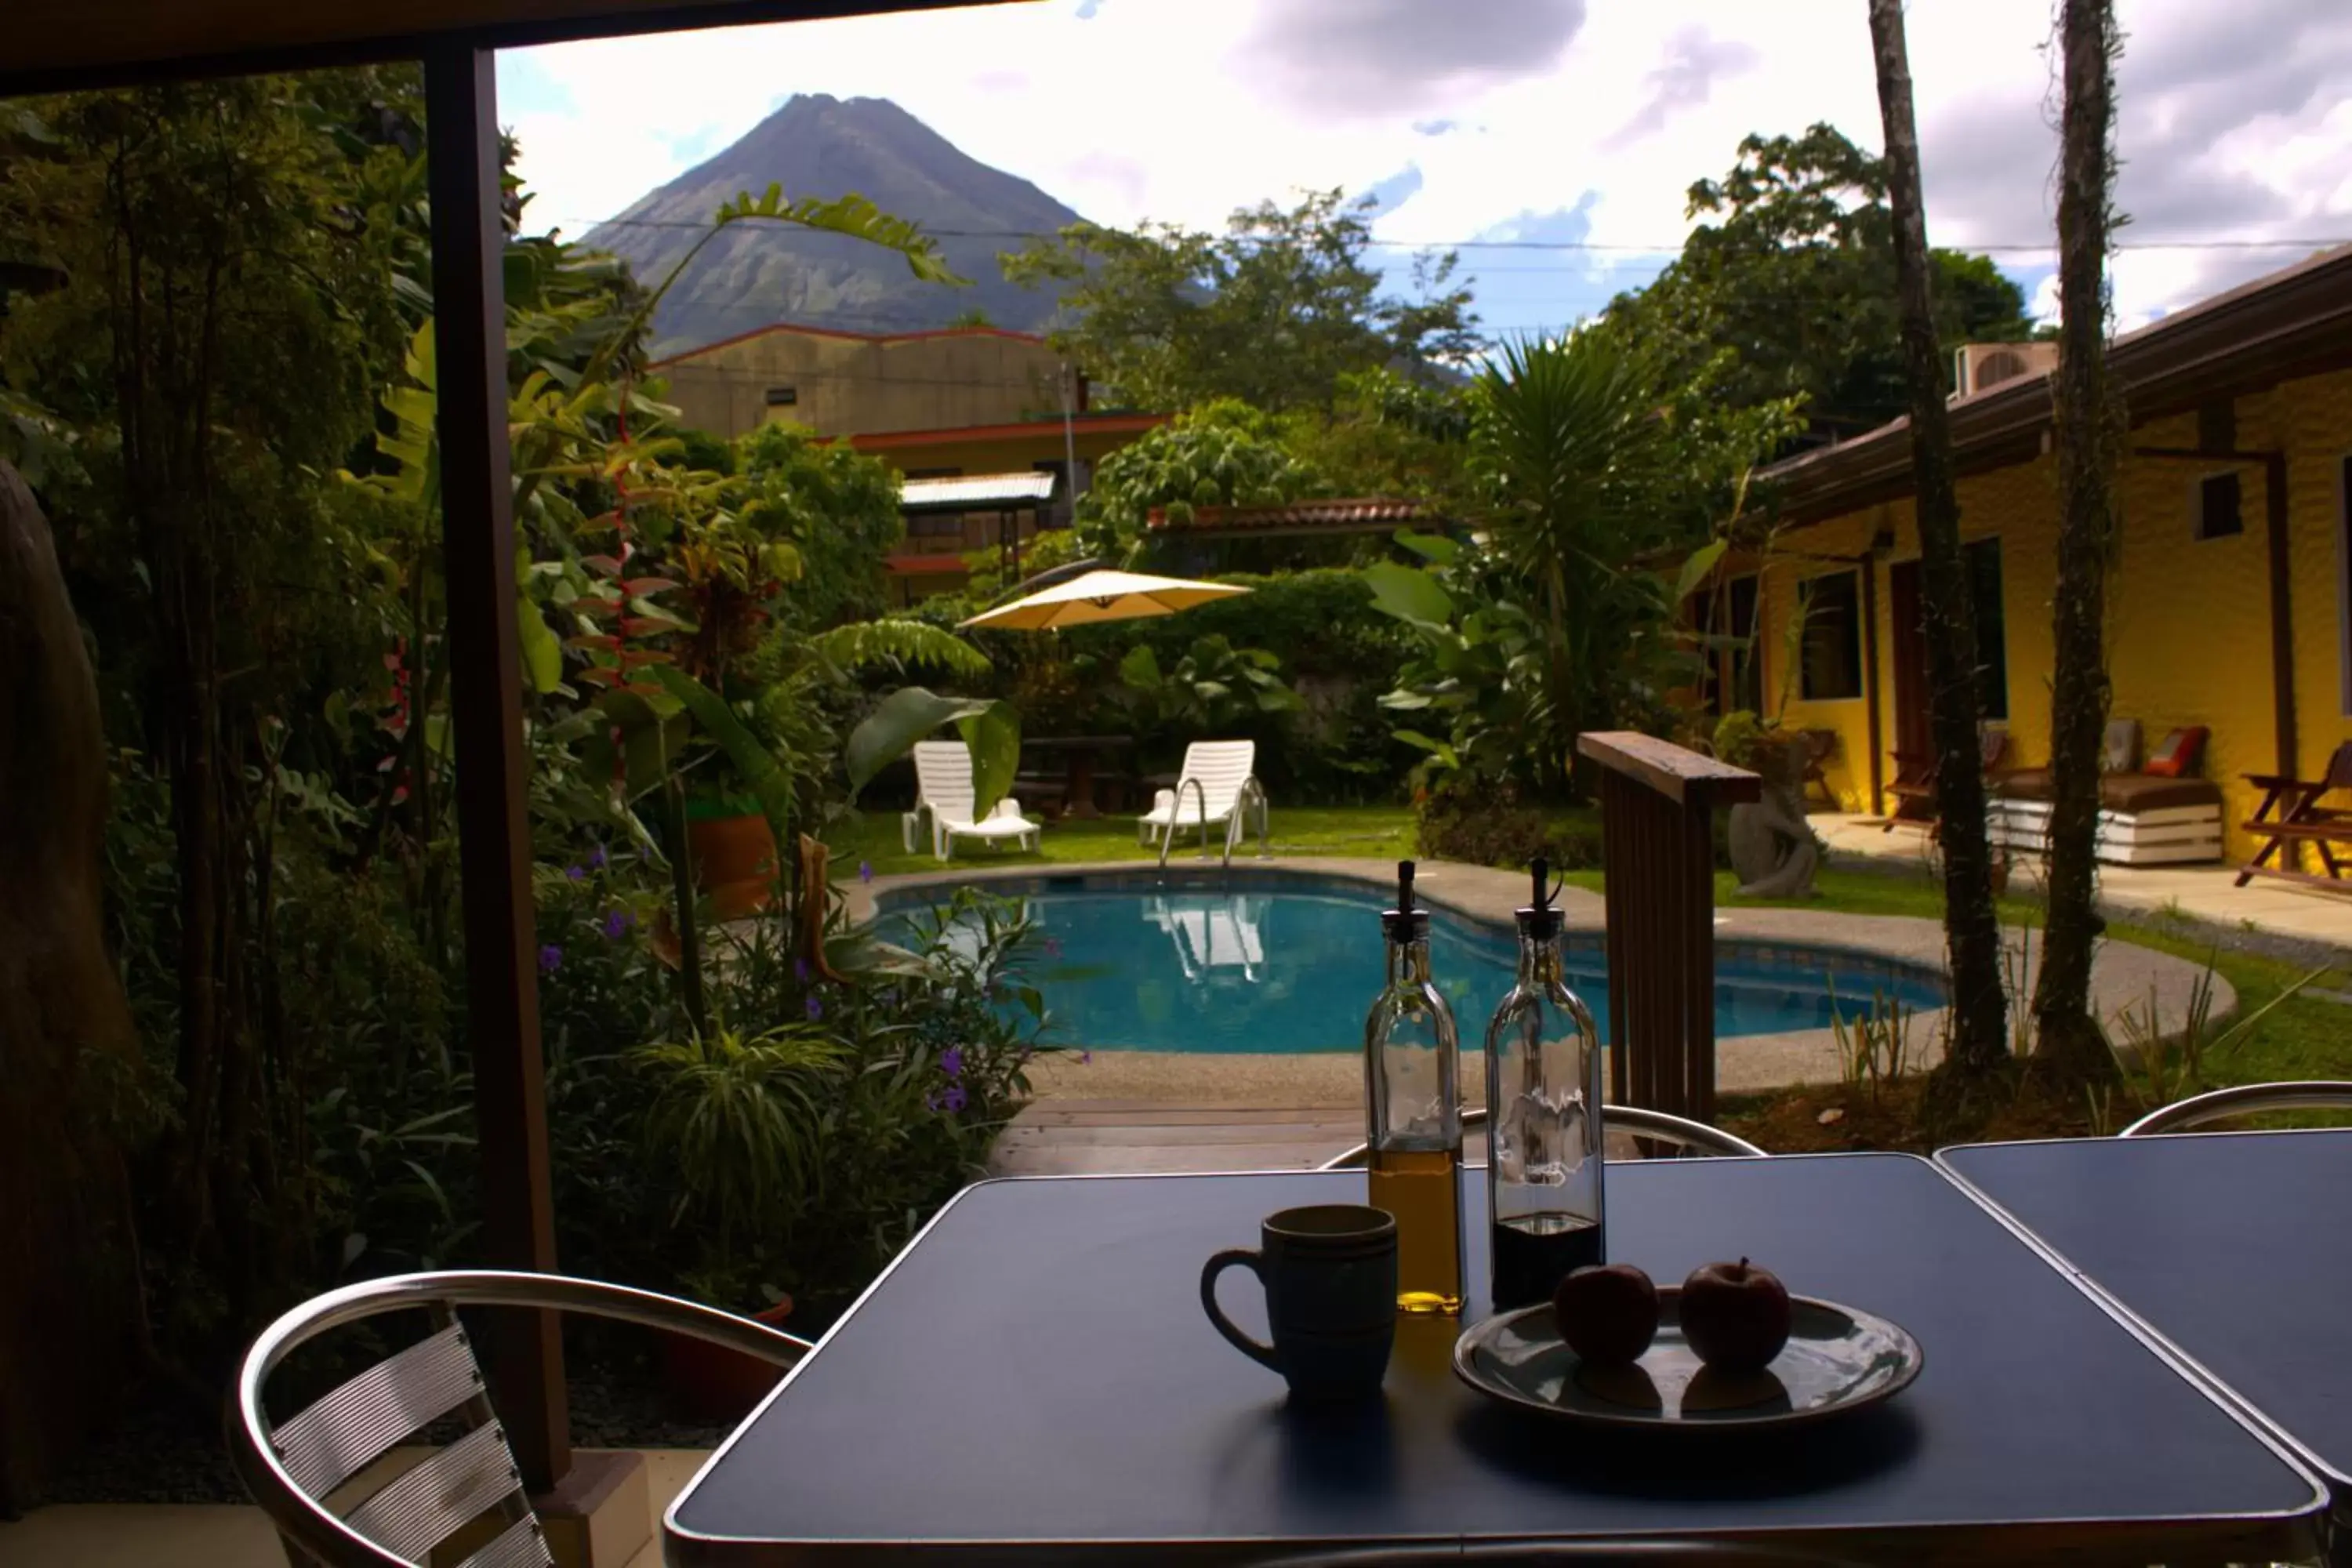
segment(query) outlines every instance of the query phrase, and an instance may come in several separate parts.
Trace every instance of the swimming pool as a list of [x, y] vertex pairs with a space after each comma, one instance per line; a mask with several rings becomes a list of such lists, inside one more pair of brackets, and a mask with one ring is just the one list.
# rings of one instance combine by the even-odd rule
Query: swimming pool
[[[1307, 1053], [1360, 1049], [1362, 1017], [1382, 983], [1383, 949], [1377, 912], [1391, 900], [1364, 883], [1239, 871], [1211, 885], [1139, 877], [1076, 876], [986, 883], [992, 892], [1024, 899], [1049, 942], [1030, 971], [1053, 1016], [1055, 1042], [1089, 1047], [1204, 1053]], [[1941, 978], [1926, 970], [1846, 952], [1725, 942], [1716, 958], [1717, 1037], [1829, 1028], [1834, 1009], [1852, 1018], [1881, 993], [1921, 1011], [1947, 1005]], [[1489, 1015], [1514, 982], [1517, 949], [1512, 932], [1435, 909], [1431, 923], [1433, 974], [1454, 1008], [1465, 1050], [1478, 1047]], [[1598, 937], [1570, 940], [1568, 978], [1608, 1037], [1607, 982]], [[946, 888], [893, 889], [877, 900], [880, 934], [907, 941], [907, 910], [929, 907]]]

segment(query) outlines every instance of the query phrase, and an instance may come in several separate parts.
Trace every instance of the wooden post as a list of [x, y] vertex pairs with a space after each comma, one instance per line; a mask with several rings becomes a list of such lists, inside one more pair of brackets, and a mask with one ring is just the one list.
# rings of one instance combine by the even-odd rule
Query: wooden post
[[1715, 1056], [1712, 813], [1717, 805], [1760, 799], [1759, 776], [1637, 732], [1588, 732], [1579, 737], [1578, 752], [1601, 765], [1611, 1031], [1611, 1094], [1616, 1100], [1706, 1121], [1715, 1114]]
[[[504, 238], [493, 52], [461, 45], [439, 46], [425, 58], [447, 632], [467, 994], [467, 1037], [473, 1063], [481, 1163], [484, 1260], [494, 1267], [551, 1271], [556, 1261], [535, 973], [537, 952], [531, 889], [509, 439], [502, 265]], [[567, 1405], [557, 1321], [551, 1313], [501, 1310], [484, 1315], [484, 1363], [497, 1409], [530, 1491], [551, 1489], [571, 1469]]]

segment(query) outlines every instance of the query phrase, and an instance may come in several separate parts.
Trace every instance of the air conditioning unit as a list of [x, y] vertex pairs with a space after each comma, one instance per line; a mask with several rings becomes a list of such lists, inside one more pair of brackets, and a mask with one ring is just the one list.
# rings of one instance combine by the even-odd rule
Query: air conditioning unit
[[2054, 371], [2058, 362], [2058, 344], [2047, 342], [1968, 344], [1958, 347], [1955, 356], [1955, 398], [1965, 398], [2005, 382]]

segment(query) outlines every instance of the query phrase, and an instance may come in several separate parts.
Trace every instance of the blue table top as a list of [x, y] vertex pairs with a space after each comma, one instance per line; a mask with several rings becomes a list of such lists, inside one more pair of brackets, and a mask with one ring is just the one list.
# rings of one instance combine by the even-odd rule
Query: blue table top
[[2344, 1494], [2352, 1494], [2352, 1130], [2200, 1134], [1965, 1146], [1942, 1152], [1937, 1159], [2028, 1227], [2097, 1287], [2261, 1412]]
[[[1701, 1262], [1745, 1254], [1778, 1270], [1794, 1291], [1871, 1309], [1910, 1328], [1927, 1354], [1919, 1381], [1891, 1404], [1844, 1420], [1750, 1440], [1717, 1434], [1676, 1443], [1590, 1436], [1487, 1404], [1451, 1375], [1452, 1321], [1403, 1320], [1381, 1406], [1349, 1415], [1291, 1409], [1276, 1377], [1220, 1342], [1196, 1303], [1199, 1267], [1219, 1247], [1255, 1245], [1261, 1215], [1299, 1203], [1363, 1200], [1360, 1173], [1033, 1179], [984, 1183], [961, 1194], [706, 1467], [664, 1521], [672, 1564], [915, 1560], [949, 1546], [963, 1563], [1137, 1557], [1199, 1563], [1268, 1555], [1269, 1543], [1447, 1542], [1486, 1536], [1820, 1532], [1900, 1562], [1932, 1543], [2006, 1558], [2062, 1544], [2139, 1563], [2202, 1543], [2242, 1560], [2298, 1549], [2327, 1501], [2315, 1479], [2204, 1393], [1926, 1161], [1895, 1154], [1624, 1163], [1610, 1171], [1611, 1255], [1675, 1282]], [[1264, 1308], [1234, 1274], [1223, 1300], [1244, 1329], [1262, 1330]], [[1485, 1230], [1465, 1225], [1473, 1279], [1485, 1280]], [[1465, 1176], [1465, 1212], [1483, 1216], [1483, 1174]]]

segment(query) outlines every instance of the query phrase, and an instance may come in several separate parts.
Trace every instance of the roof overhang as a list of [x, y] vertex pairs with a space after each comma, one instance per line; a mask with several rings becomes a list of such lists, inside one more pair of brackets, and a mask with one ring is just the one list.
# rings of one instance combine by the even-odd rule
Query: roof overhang
[[1187, 517], [1171, 517], [1164, 508], [1152, 508], [1146, 517], [1147, 531], [1160, 536], [1192, 539], [1223, 539], [1381, 534], [1413, 526], [1440, 527], [1445, 522], [1415, 500], [1387, 498], [1359, 498], [1253, 507], [1208, 506], [1192, 509]]
[[908, 479], [901, 482], [900, 511], [905, 512], [954, 511], [1044, 505], [1051, 500], [1056, 488], [1057, 477], [1051, 471], [1025, 470], [1002, 474]]
[[[418, 57], [432, 48], [454, 44], [502, 47], [721, 26], [946, 9], [946, 0], [370, 0], [364, 5], [334, 0], [12, 0], [6, 10], [6, 48], [0, 68], [0, 97], [134, 82], [354, 64]], [[959, 5], [1007, 3], [1003, 0], [958, 0]]]
[[[2259, 391], [2285, 379], [2352, 367], [2352, 247], [2344, 246], [2116, 338], [2109, 353], [2110, 372], [2135, 424], [2190, 410], [2205, 401]], [[1909, 421], [1898, 419], [1857, 438], [1782, 461], [1759, 474], [1777, 500], [1783, 518], [1800, 524], [1816, 522], [1912, 493]], [[2035, 374], [1949, 404], [1954, 460], [1958, 473], [1978, 473], [2030, 460], [2044, 449], [2053, 421], [2053, 380]]]

